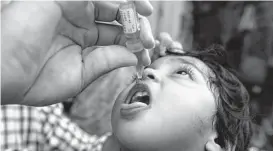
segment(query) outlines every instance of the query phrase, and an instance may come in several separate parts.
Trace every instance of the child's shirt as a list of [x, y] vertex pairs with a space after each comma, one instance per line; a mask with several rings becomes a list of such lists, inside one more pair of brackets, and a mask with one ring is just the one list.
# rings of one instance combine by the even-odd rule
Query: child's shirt
[[82, 130], [76, 123], [74, 123], [67, 117], [63, 113], [63, 107], [61, 104], [59, 104], [43, 107], [34, 107], [18, 105], [5, 105], [1, 106], [1, 149], [11, 151], [17, 150], [24, 151], [87, 151], [85, 150], [100, 151], [104, 143], [110, 134], [111, 133], [106, 134], [102, 136], [91, 135]]

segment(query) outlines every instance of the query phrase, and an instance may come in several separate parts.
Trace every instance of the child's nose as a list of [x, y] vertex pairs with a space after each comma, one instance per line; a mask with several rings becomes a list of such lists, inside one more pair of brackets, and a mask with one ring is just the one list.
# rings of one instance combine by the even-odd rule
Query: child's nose
[[160, 81], [160, 77], [158, 73], [156, 72], [157, 71], [151, 68], [146, 68], [143, 73], [144, 79], [148, 79], [152, 80], [156, 82], [159, 82]]

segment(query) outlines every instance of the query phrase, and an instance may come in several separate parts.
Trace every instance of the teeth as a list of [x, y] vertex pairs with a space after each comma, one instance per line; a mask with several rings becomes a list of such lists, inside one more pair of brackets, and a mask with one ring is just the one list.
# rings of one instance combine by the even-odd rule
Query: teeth
[[144, 91], [142, 94], [142, 96], [144, 96], [148, 95], [148, 92]]
[[140, 98], [144, 96], [149, 96], [148, 93], [149, 92], [143, 91], [138, 91], [140, 92], [136, 92], [131, 99], [130, 103], [139, 102], [140, 102], [141, 99]]
[[134, 96], [136, 97], [144, 95], [143, 94], [143, 92], [137, 92], [137, 94], [136, 92]]

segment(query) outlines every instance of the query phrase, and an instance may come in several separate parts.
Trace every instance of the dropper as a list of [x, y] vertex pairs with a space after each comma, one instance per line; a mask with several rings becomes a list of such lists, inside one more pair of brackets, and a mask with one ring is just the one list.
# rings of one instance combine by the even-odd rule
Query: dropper
[[119, 9], [121, 17], [124, 33], [127, 39], [126, 46], [126, 47], [134, 53], [136, 54], [138, 61], [136, 68], [137, 72], [137, 78], [140, 79], [142, 78], [142, 74], [144, 69], [142, 54], [141, 52], [145, 49], [144, 48], [141, 41], [140, 40], [139, 35], [140, 37], [140, 29], [139, 18], [133, 1], [128, 1], [124, 3], [122, 3], [120, 4]]
[[142, 52], [137, 52], [135, 53], [138, 60], [137, 66], [136, 67], [137, 75], [137, 79], [142, 79], [142, 77], [144, 69]]

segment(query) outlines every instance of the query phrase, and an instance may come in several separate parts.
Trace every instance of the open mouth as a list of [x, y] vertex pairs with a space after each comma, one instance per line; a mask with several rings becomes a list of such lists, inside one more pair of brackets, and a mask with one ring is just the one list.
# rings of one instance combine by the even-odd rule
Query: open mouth
[[142, 84], [136, 84], [131, 90], [129, 93], [128, 98], [127, 96], [126, 103], [129, 104], [136, 104], [134, 103], [141, 104], [146, 106], [150, 105], [151, 101], [150, 101], [151, 99], [149, 90], [147, 86], [148, 85]]
[[123, 104], [121, 104], [121, 108], [120, 113], [121, 117], [122, 117], [126, 119], [130, 119], [139, 113], [143, 111], [147, 110], [151, 108], [151, 94], [147, 85], [142, 83], [137, 83], [129, 92], [127, 98]]

